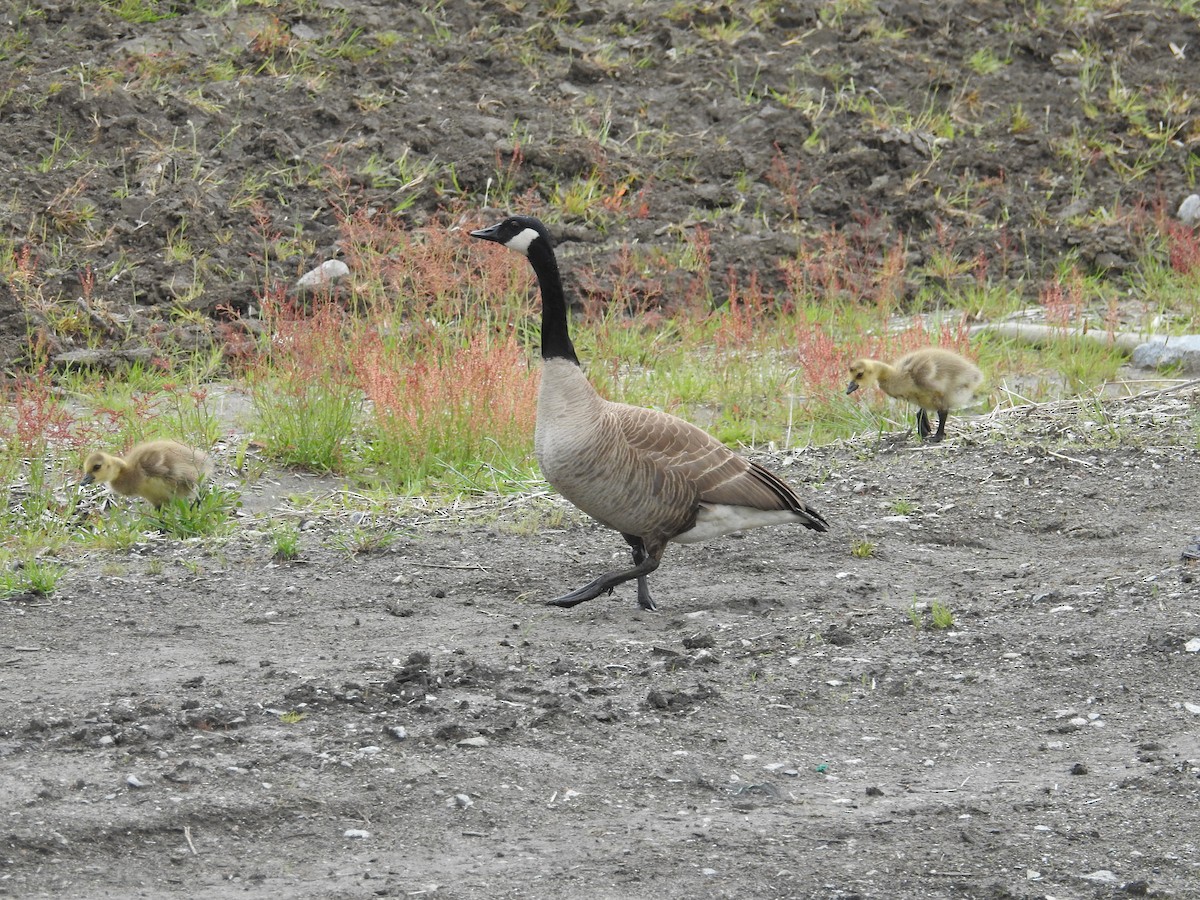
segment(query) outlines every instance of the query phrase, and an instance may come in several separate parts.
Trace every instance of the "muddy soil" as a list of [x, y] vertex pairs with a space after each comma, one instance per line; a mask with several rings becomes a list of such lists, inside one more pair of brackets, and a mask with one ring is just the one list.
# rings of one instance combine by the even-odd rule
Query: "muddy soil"
[[[1018, 283], [1035, 297], [1041, 279], [1071, 258], [1089, 275], [1127, 279], [1136, 260], [1167, 253], [1152, 222], [1192, 192], [1199, 135], [1191, 56], [1200, 42], [1200, 15], [1180, 5], [1135, 0], [1083, 9], [1074, 4], [889, 2], [848, 4], [833, 16], [827, 4], [790, 0], [743, 9], [707, 3], [468, 3], [315, 2], [197, 3], [146, 0], [159, 21], [134, 22], [91, 0], [31, 0], [3, 12], [11, 34], [0, 48], [0, 153], [8, 162], [1, 220], [22, 264], [21, 294], [39, 302], [28, 311], [53, 357], [78, 364], [81, 348], [193, 350], [254, 322], [262, 291], [294, 280], [335, 252], [348, 211], [392, 209], [415, 225], [493, 218], [496, 197], [549, 217], [578, 258], [568, 269], [572, 294], [605, 300], [628, 247], [639, 247], [646, 303], [669, 302], [683, 284], [666, 260], [693, 227], [710, 228], [712, 291], [720, 302], [730, 277], [775, 292], [786, 284], [779, 262], [822, 247], [831, 230], [846, 240], [835, 281], [851, 291], [891, 248], [903, 247], [905, 294], [968, 288], [979, 275]], [[21, 346], [0, 340], [4, 365], [22, 359]]]
[[[52, 598], [1, 604], [0, 895], [97, 897], [808, 898], [1080, 898], [1200, 896], [1196, 811], [1200, 796], [1200, 628], [1195, 499], [1200, 491], [1194, 389], [1146, 398], [951, 420], [952, 440], [930, 448], [897, 434], [762, 459], [790, 479], [833, 524], [828, 535], [777, 527], [670, 551], [654, 580], [659, 613], [638, 611], [632, 587], [566, 612], [542, 603], [624, 559], [622, 541], [545, 496], [423, 514], [409, 509], [381, 521], [307, 520], [299, 560], [280, 564], [252, 518], [224, 545], [150, 539], [131, 553], [79, 560]], [[394, 541], [373, 553], [340, 551], [334, 536], [379, 527]], [[255, 503], [277, 515], [308, 516], [263, 479]]]
[[[763, 458], [832, 522], [828, 535], [775, 527], [671, 551], [653, 579], [660, 612], [639, 612], [630, 589], [566, 612], [542, 603], [624, 560], [624, 544], [549, 495], [424, 512], [407, 501], [376, 521], [329, 513], [334, 487], [285, 472], [243, 486], [246, 515], [232, 538], [214, 543], [148, 538], [131, 552], [77, 557], [53, 597], [0, 601], [0, 897], [333, 898], [1025, 898], [1200, 897], [1200, 629], [1195, 551], [1200, 474], [1194, 388], [1134, 399], [1025, 409], [951, 421], [951, 440], [928, 448], [898, 434]], [[1036, 276], [1073, 251], [1088, 270], [1120, 278], [1149, 249], [1137, 224], [1096, 210], [1173, 208], [1187, 191], [1194, 123], [1152, 156], [1146, 135], [1119, 118], [1079, 182], [1059, 151], [1098, 126], [1081, 102], [1079, 46], [1095, 47], [1100, 69], [1159, 95], [1200, 44], [1196, 15], [1134, 2], [1071, 18], [1022, 2], [876, 3], [877, 12], [822, 23], [816, 3], [785, 3], [733, 41], [702, 37], [736, 19], [731, 6], [598, 2], [549, 22], [538, 3], [318, 4], [158, 4], [178, 16], [135, 26], [90, 1], [32, 0], [2, 12], [20, 41], [4, 45], [0, 150], [9, 163], [2, 222], [36, 277], [0, 289], [4, 364], [23, 359], [27, 316], [59, 354], [95, 343], [124, 352], [221, 340], [220, 319], [251, 317], [265, 280], [291, 280], [332, 252], [344, 203], [404, 207], [415, 226], [464, 206], [431, 179], [407, 187], [371, 176], [373, 158], [449, 162], [476, 212], [489, 180], [506, 173], [536, 213], [552, 202], [551, 186], [599, 171], [645, 207], [562, 227], [576, 256], [574, 292], [604, 292], [605, 268], [623, 246], [678, 243], [680, 229], [702, 221], [714, 229], [712, 270], [779, 284], [775, 263], [824, 228], [850, 229], [867, 257], [903, 235], [912, 272], [935, 247], [1002, 260], [1013, 278]], [[918, 112], [957, 103], [958, 132], [949, 142], [869, 119], [861, 108], [816, 117], [777, 100], [807, 88], [830, 98], [848, 76], [882, 104]], [[347, 10], [336, 37], [361, 27], [378, 51], [363, 58], [325, 57], [321, 79], [288, 66], [327, 37], [333, 8]], [[299, 560], [274, 561], [268, 527], [284, 517], [305, 523]], [[266, 255], [257, 216], [298, 239]], [[966, 61], [984, 48], [1010, 62], [986, 78]], [[222, 80], [209, 63], [225, 54], [243, 75]], [[193, 260], [167, 253], [185, 226]], [[1030, 131], [1010, 128], [1015, 103], [1032, 114]], [[244, 188], [265, 182], [265, 204], [248, 205]], [[364, 528], [389, 537], [362, 551]], [[327, 171], [350, 173], [334, 191]]]

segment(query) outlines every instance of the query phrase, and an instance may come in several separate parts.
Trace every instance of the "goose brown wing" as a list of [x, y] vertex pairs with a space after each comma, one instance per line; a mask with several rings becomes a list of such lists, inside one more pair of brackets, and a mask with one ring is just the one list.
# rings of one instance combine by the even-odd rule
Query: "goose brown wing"
[[691, 491], [697, 503], [747, 507], [765, 510], [792, 510], [811, 527], [824, 531], [826, 524], [819, 514], [805, 505], [789, 486], [769, 471], [737, 454], [703, 430], [673, 415], [653, 410], [614, 404], [621, 430], [634, 453], [650, 461], [661, 474], [663, 491]]

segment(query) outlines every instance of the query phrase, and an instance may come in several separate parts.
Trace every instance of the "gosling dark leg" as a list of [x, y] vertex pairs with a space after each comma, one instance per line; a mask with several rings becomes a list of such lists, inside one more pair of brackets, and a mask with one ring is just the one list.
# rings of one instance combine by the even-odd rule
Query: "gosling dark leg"
[[948, 410], [938, 410], [938, 426], [936, 432], [928, 439], [932, 443], [939, 443], [945, 438], [945, 428], [948, 417]]
[[931, 430], [928, 415], [922, 407], [917, 414], [917, 429], [919, 437], [923, 440], [929, 436]]

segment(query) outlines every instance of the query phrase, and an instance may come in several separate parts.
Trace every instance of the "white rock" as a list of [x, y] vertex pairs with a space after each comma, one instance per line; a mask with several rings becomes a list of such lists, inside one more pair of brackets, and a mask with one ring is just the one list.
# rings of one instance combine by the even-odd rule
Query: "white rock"
[[1189, 702], [1185, 702], [1183, 705], [1185, 710], [1193, 714], [1200, 715], [1200, 704], [1193, 703]]
[[1200, 637], [1189, 640], [1185, 645], [1185, 651], [1191, 653], [1200, 652]]
[[364, 840], [370, 838], [370, 832], [362, 829], [348, 829], [343, 833], [343, 838]]
[[447, 805], [453, 807], [464, 809], [472, 807], [475, 803], [470, 796], [464, 793], [458, 793], [447, 800]]
[[1136, 367], [1158, 369], [1166, 367], [1177, 367], [1185, 373], [1200, 373], [1200, 334], [1173, 336], [1162, 336], [1153, 338], [1135, 348], [1131, 357], [1131, 363]]
[[1111, 870], [1098, 870], [1094, 872], [1079, 876], [1085, 880], [1106, 884], [1115, 884], [1119, 882], [1118, 878]]
[[133, 788], [138, 789], [145, 787], [145, 783], [136, 775], [130, 774], [125, 780], [127, 785]]
[[482, 736], [475, 736], [477, 737], [466, 738], [456, 742], [456, 746], [466, 748], [483, 748], [489, 746], [488, 740]]
[[1181, 203], [1177, 212], [1177, 218], [1186, 224], [1193, 225], [1200, 221], [1200, 194], [1192, 194], [1185, 198]]
[[332, 259], [325, 262], [301, 276], [297, 282], [297, 286], [303, 288], [315, 288], [333, 284], [350, 274], [349, 268], [342, 260]]

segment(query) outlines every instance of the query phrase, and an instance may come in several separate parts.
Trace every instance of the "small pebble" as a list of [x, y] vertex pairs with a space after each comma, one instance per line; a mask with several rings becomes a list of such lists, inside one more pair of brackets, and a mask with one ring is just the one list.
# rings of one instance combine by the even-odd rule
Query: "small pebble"
[[125, 780], [127, 785], [133, 788], [138, 789], [145, 787], [145, 783], [136, 775], [130, 774]]
[[343, 837], [349, 839], [366, 839], [370, 837], [370, 832], [362, 829], [348, 829], [344, 832]]

